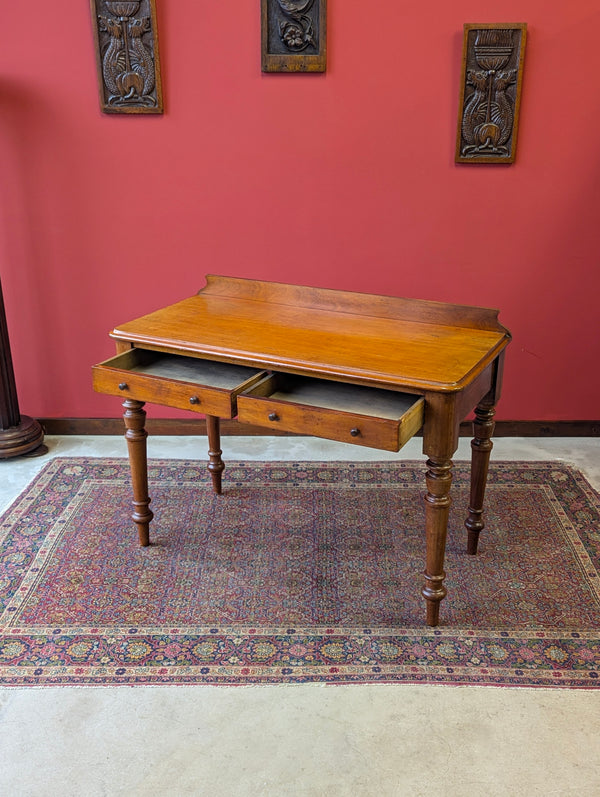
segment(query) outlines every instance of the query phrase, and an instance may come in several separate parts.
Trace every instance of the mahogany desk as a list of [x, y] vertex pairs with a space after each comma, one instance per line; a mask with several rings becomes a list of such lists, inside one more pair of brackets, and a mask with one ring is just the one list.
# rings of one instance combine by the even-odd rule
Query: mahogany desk
[[452, 457], [457, 447], [460, 422], [475, 408], [467, 550], [474, 555], [483, 522], [483, 505], [496, 403], [500, 393], [503, 357], [511, 335], [499, 324], [495, 310], [208, 275], [206, 286], [197, 295], [115, 328], [111, 335], [116, 340], [117, 356], [93, 368], [95, 391], [125, 397], [125, 427], [132, 475], [134, 514], [141, 545], [149, 545], [150, 512], [147, 480], [145, 402], [195, 411], [207, 415], [209, 465], [215, 492], [221, 493], [220, 417], [256, 425], [397, 452], [422, 427], [423, 451], [427, 458], [425, 509], [426, 533], [426, 566], [422, 593], [426, 601], [428, 625], [438, 625], [440, 602], [446, 594], [443, 569], [450, 498]]

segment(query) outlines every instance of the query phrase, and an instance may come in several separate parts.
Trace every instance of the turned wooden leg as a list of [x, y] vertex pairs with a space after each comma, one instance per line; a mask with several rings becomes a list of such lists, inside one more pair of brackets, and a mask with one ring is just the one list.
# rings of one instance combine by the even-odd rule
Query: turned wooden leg
[[208, 415], [206, 417], [209, 447], [208, 453], [209, 457], [208, 469], [212, 478], [213, 489], [216, 494], [220, 495], [222, 491], [222, 473], [225, 467], [221, 457], [222, 452], [220, 448], [220, 421], [219, 417]]
[[140, 545], [149, 546], [149, 525], [154, 513], [149, 509], [150, 499], [148, 493], [146, 438], [148, 434], [144, 428], [146, 413], [143, 409], [144, 402], [128, 399], [122, 404], [125, 409], [124, 418], [126, 429], [125, 437], [127, 442], [132, 481], [134, 511], [131, 519], [137, 524]]
[[465, 523], [468, 532], [467, 553], [473, 555], [477, 553], [479, 534], [484, 527], [483, 508], [490, 455], [493, 445], [491, 439], [494, 429], [494, 419], [495, 409], [494, 405], [481, 402], [475, 410], [475, 419], [473, 423], [473, 429], [474, 437], [471, 443], [472, 450], [470, 500], [467, 519]]
[[447, 591], [443, 583], [445, 576], [443, 568], [449, 511], [451, 503], [450, 492], [452, 477], [452, 464], [451, 460], [435, 461], [428, 458], [426, 478], [428, 492], [425, 497], [426, 515], [426, 562], [425, 581], [422, 592], [427, 602], [427, 625], [436, 626], [439, 621], [439, 606]]

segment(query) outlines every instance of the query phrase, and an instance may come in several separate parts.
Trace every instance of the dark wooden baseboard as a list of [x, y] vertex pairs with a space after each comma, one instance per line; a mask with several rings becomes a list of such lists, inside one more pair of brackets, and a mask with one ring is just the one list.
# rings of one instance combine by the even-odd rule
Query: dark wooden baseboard
[[[496, 421], [494, 437], [539, 437], [543, 438], [564, 437], [600, 437], [600, 420], [577, 420], [573, 421]], [[40, 422], [46, 435], [123, 435], [124, 425], [121, 418], [41, 418]], [[154, 435], [206, 435], [206, 425], [204, 419], [156, 419], [149, 417], [146, 426], [148, 433]], [[273, 431], [224, 419], [221, 423], [222, 435], [275, 436]], [[471, 422], [466, 422], [461, 425], [461, 436], [472, 436]]]

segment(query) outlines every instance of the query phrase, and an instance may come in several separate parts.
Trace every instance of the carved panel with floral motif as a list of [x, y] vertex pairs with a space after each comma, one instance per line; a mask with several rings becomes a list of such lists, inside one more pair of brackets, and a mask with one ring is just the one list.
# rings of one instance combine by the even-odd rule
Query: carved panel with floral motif
[[262, 72], [324, 72], [326, 68], [326, 0], [261, 0], [262, 46]]

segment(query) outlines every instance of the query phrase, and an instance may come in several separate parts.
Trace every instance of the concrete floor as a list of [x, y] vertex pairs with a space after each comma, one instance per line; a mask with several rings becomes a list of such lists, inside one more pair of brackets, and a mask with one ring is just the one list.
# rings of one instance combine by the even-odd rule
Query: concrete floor
[[[0, 795], [41, 797], [197, 795], [223, 796], [349, 797], [521, 795], [600, 796], [600, 691], [394, 685], [345, 686], [289, 685], [240, 687], [157, 687], [0, 689]], [[223, 438], [224, 460], [282, 460], [387, 459], [385, 453], [303, 438], [229, 438]], [[0, 462], [0, 509], [5, 509], [51, 456], [125, 456], [125, 443], [120, 437], [49, 437], [47, 457]], [[515, 460], [563, 460], [578, 466], [600, 490], [600, 439], [506, 439], [497, 439], [493, 458]], [[205, 459], [206, 438], [149, 438], [150, 457]], [[413, 440], [403, 449], [402, 458], [421, 459], [420, 440]], [[469, 458], [468, 440], [462, 440], [456, 459]]]

